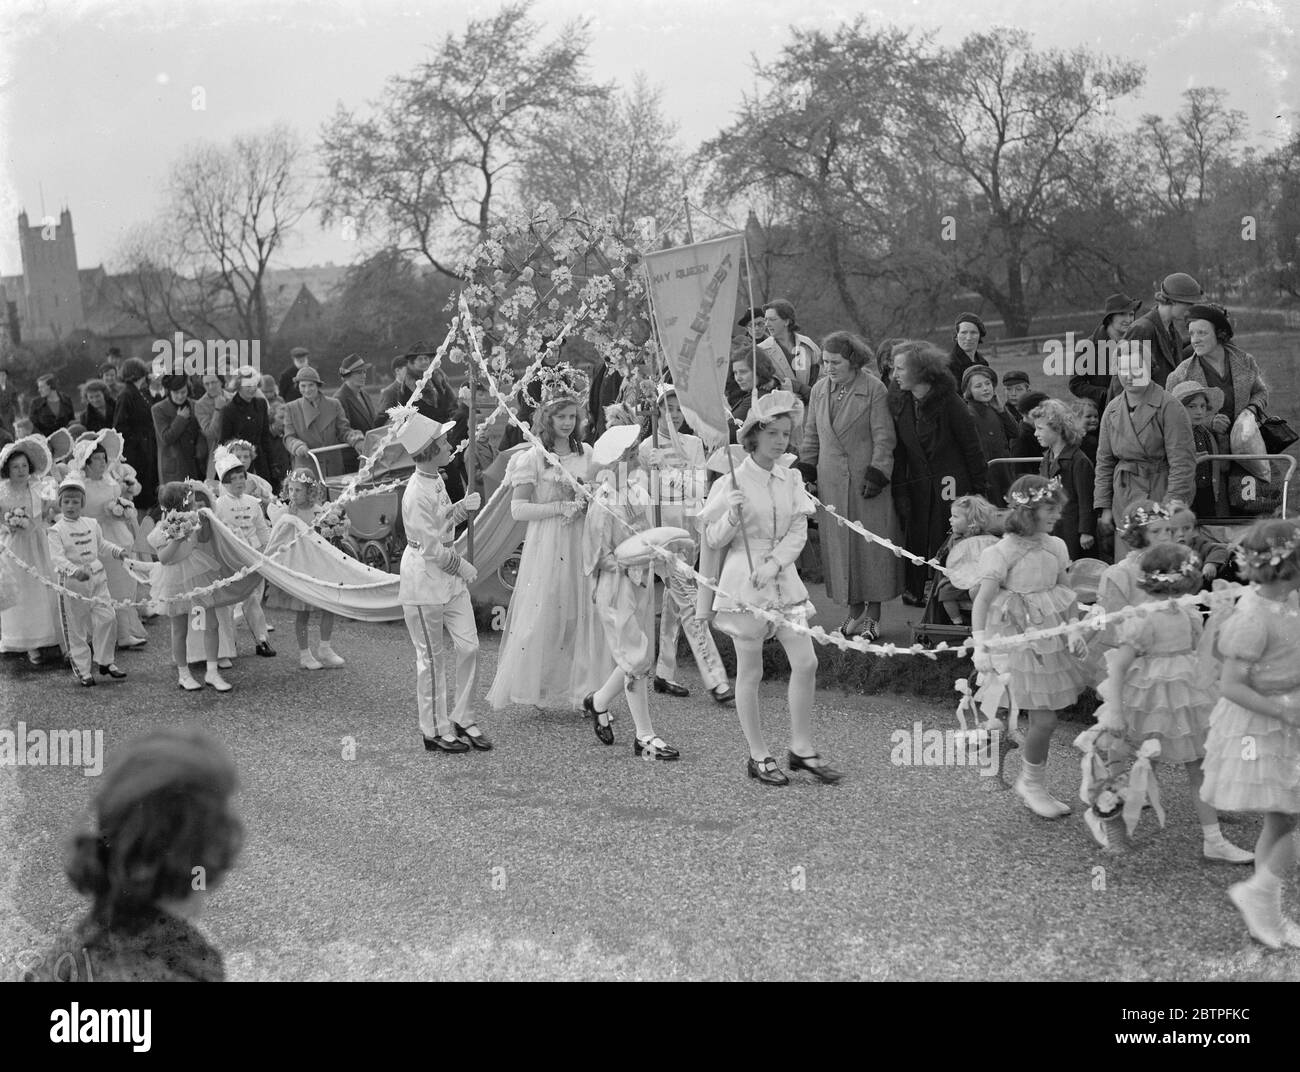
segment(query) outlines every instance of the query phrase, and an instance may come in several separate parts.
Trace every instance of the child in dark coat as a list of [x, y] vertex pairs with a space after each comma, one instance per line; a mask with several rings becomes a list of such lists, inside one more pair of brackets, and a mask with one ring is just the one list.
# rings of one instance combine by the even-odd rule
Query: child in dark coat
[[1094, 467], [1079, 446], [1082, 435], [1082, 426], [1066, 403], [1048, 398], [1029, 412], [1038, 442], [1045, 449], [1039, 474], [1046, 479], [1058, 479], [1067, 494], [1067, 502], [1052, 534], [1064, 540], [1072, 561], [1084, 557], [1095, 557], [1093, 551], [1096, 545], [1096, 518], [1093, 503]]
[[[1011, 456], [1010, 445], [1018, 430], [1018, 420], [996, 396], [998, 380], [997, 373], [987, 366], [973, 365], [962, 376], [962, 393], [976, 426], [981, 447], [988, 462]], [[989, 482], [990, 498], [994, 504], [1004, 504], [1006, 492], [1014, 478], [1009, 466], [995, 466], [990, 469]]]

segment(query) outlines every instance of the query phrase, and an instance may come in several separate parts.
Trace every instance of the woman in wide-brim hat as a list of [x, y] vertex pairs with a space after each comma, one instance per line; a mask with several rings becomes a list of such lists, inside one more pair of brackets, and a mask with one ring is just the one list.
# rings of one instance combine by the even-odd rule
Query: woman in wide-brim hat
[[[71, 471], [80, 473], [85, 485], [83, 515], [97, 521], [106, 540], [127, 548], [133, 547], [138, 533], [137, 512], [127, 489], [114, 471], [122, 456], [123, 444], [121, 435], [112, 429], [103, 429], [96, 433], [85, 433], [74, 446]], [[117, 648], [130, 650], [144, 646], [148, 637], [135, 606], [116, 607]], [[112, 556], [104, 556], [103, 563], [110, 596], [116, 600], [134, 600], [139, 582], [122, 561]]]
[[[719, 553], [724, 556], [717, 574], [720, 591], [703, 600], [705, 614], [714, 614], [717, 627], [732, 637], [737, 657], [735, 705], [750, 752], [746, 773], [766, 785], [786, 785], [789, 781], [767, 749], [760, 718], [758, 691], [763, 675], [763, 641], [775, 637], [784, 647], [791, 669], [788, 694], [791, 730], [788, 766], [792, 772], [803, 770], [824, 783], [837, 782], [841, 776], [820, 758], [812, 742], [811, 717], [817, 662], [811, 638], [793, 626], [805, 626], [814, 609], [795, 565], [807, 539], [807, 521], [816, 512], [798, 471], [778, 464], [789, 446], [797, 400], [791, 391], [775, 391], [756, 400], [738, 436], [748, 457], [731, 473], [716, 482], [700, 515], [705, 545], [712, 553], [702, 565], [702, 573], [713, 574]], [[750, 606], [770, 609], [790, 623], [778, 625], [747, 610]]]
[[42, 663], [41, 649], [60, 644], [62, 635], [56, 594], [47, 582], [53, 582], [54, 573], [47, 541], [47, 528], [54, 490], [48, 480], [53, 460], [43, 435], [29, 435], [5, 446], [0, 452], [0, 549], [0, 569], [14, 579], [15, 602], [0, 613], [0, 652], [26, 652], [33, 666]]

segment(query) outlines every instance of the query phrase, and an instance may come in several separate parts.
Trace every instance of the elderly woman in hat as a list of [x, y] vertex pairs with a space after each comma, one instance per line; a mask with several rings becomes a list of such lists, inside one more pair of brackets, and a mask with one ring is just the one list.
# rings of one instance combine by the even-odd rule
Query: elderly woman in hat
[[[120, 434], [109, 428], [96, 433], [88, 433], [74, 446], [73, 465], [84, 481], [84, 516], [97, 522], [107, 540], [127, 548], [134, 546], [138, 532], [137, 511], [132, 501], [132, 491], [139, 490], [132, 473], [122, 469], [123, 440]], [[144, 646], [148, 638], [136, 608], [131, 606], [116, 607], [117, 648], [130, 650]], [[110, 558], [104, 564], [109, 595], [116, 600], [134, 600], [138, 581], [118, 559]]]
[[124, 461], [134, 470], [141, 489], [135, 499], [138, 510], [148, 510], [155, 505], [158, 484], [156, 435], [151, 414], [152, 403], [148, 391], [149, 368], [138, 358], [129, 358], [122, 364], [121, 373], [124, 386], [116, 405], [113, 427], [122, 437]]
[[353, 429], [344, 413], [342, 405], [335, 399], [321, 394], [321, 375], [313, 368], [309, 366], [300, 370], [294, 378], [301, 396], [286, 406], [284, 417], [285, 422], [284, 445], [297, 465], [307, 465], [311, 450], [347, 444], [359, 450], [365, 434]]
[[967, 369], [975, 365], [987, 366], [989, 361], [978, 351], [979, 344], [987, 337], [987, 330], [981, 318], [974, 313], [964, 312], [959, 315], [954, 326], [954, 342], [948, 358], [948, 367], [955, 381], [960, 383]]
[[344, 415], [352, 428], [364, 434], [383, 423], [378, 409], [365, 390], [369, 372], [372, 366], [355, 353], [348, 356], [340, 365], [339, 372], [342, 384], [333, 397], [342, 407]]
[[17, 588], [15, 604], [0, 612], [0, 651], [11, 652], [25, 651], [33, 666], [42, 663], [41, 649], [61, 643], [57, 597], [47, 583], [54, 577], [47, 539], [47, 525], [53, 514], [53, 489], [46, 480], [53, 464], [44, 436], [30, 434], [0, 449], [0, 543], [3, 571], [12, 577]]
[[1166, 385], [1170, 390], [1184, 382], [1194, 382], [1221, 392], [1222, 398], [1212, 418], [1211, 429], [1218, 434], [1227, 434], [1242, 411], [1250, 408], [1260, 422], [1265, 418], [1269, 391], [1254, 357], [1233, 343], [1234, 328], [1225, 307], [1212, 303], [1200, 303], [1188, 307], [1187, 327], [1192, 353], [1169, 374]]
[[[790, 772], [804, 771], [824, 783], [835, 783], [842, 776], [821, 759], [813, 744], [811, 723], [817, 659], [810, 637], [793, 627], [805, 626], [814, 609], [794, 565], [806, 541], [808, 519], [816, 512], [798, 471], [777, 464], [789, 446], [797, 400], [793, 392], [776, 391], [757, 400], [740, 431], [740, 443], [748, 457], [734, 471], [716, 482], [700, 515], [709, 556], [701, 572], [712, 573], [719, 553], [723, 554], [717, 593], [708, 593], [701, 608], [706, 616], [716, 614], [716, 626], [733, 638], [737, 659], [735, 706], [750, 753], [746, 773], [764, 785], [784, 786], [790, 782], [768, 750], [761, 723], [758, 692], [763, 675], [763, 642], [774, 636], [784, 647], [791, 669], [788, 693], [791, 732], [787, 763]], [[772, 622], [747, 610], [752, 606], [774, 611], [784, 622]]]
[[[1154, 307], [1132, 323], [1125, 335], [1127, 342], [1149, 343], [1151, 360], [1149, 374], [1150, 380], [1163, 387], [1173, 371], [1190, 353], [1190, 346], [1179, 334], [1185, 331], [1191, 306], [1204, 300], [1204, 293], [1199, 283], [1187, 273], [1171, 273], [1156, 287]], [[1112, 382], [1108, 397], [1113, 400], [1123, 388], [1117, 376]]]
[[[480, 507], [480, 495], [472, 493], [453, 505], [440, 472], [452, 456], [447, 437], [452, 422], [438, 422], [411, 412], [397, 433], [397, 441], [415, 460], [416, 470], [407, 483], [402, 502], [402, 519], [407, 542], [401, 561], [399, 597], [416, 655], [416, 686], [420, 727], [425, 750], [449, 753], [491, 750], [492, 744], [473, 718], [471, 708], [477, 673], [478, 636], [468, 586], [478, 577], [474, 566], [454, 551], [454, 528]], [[448, 717], [444, 629], [451, 638], [456, 652], [453, 707]]]
[[1092, 346], [1092, 365], [1072, 375], [1069, 381], [1069, 389], [1076, 397], [1093, 401], [1099, 413], [1103, 411], [1109, 398], [1114, 371], [1099, 360], [1102, 355], [1114, 350], [1114, 345], [1123, 340], [1142, 304], [1142, 300], [1132, 299], [1120, 292], [1107, 297], [1101, 321], [1088, 338]]
[[[892, 540], [898, 538], [898, 522], [892, 495], [886, 492], [893, 472], [896, 435], [885, 386], [869, 370], [875, 356], [864, 340], [847, 332], [834, 332], [823, 341], [823, 377], [813, 386], [799, 450], [799, 459], [806, 475], [815, 476], [818, 495], [840, 515]], [[819, 525], [827, 594], [835, 603], [846, 606], [849, 612], [839, 628], [845, 637], [864, 636], [869, 640], [877, 639], [882, 603], [895, 599], [903, 592], [903, 563], [891, 551], [865, 540], [828, 516], [822, 516]]]

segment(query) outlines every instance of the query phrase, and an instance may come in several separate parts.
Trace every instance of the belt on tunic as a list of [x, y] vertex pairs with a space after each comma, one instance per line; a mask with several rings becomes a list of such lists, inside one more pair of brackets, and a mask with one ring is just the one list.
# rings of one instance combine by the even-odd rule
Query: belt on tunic
[[1114, 472], [1119, 473], [1128, 473], [1138, 475], [1148, 479], [1156, 478], [1165, 467], [1165, 463], [1156, 461], [1127, 459], [1122, 459], [1115, 463]]

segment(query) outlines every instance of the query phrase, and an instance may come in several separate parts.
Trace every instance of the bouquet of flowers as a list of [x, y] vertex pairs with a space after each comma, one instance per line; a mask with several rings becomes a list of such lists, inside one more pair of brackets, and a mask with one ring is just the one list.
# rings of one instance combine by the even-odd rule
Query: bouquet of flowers
[[164, 534], [169, 541], [174, 541], [186, 539], [200, 527], [200, 518], [198, 512], [194, 510], [169, 510], [163, 517], [159, 524]]
[[1082, 752], [1080, 800], [1091, 806], [1084, 820], [1097, 843], [1114, 854], [1128, 849], [1127, 836], [1132, 836], [1140, 820], [1143, 808], [1149, 803], [1163, 827], [1165, 818], [1152, 763], [1160, 754], [1160, 743], [1154, 739], [1138, 742], [1129, 736], [1115, 706], [1107, 702], [1097, 710], [1098, 724], [1078, 735], [1074, 744]]
[[31, 523], [31, 517], [26, 507], [19, 506], [4, 512], [3, 525], [7, 531], [21, 530], [29, 528]]
[[110, 503], [108, 509], [111, 516], [120, 518], [124, 518], [135, 509], [132, 499], [124, 495], [117, 498]]
[[135, 469], [127, 463], [120, 463], [116, 476], [121, 485], [124, 496], [132, 499], [141, 493], [142, 487]]
[[332, 543], [336, 543], [350, 532], [350, 521], [344, 512], [335, 503], [317, 508], [315, 520], [313, 526], [324, 538]]

